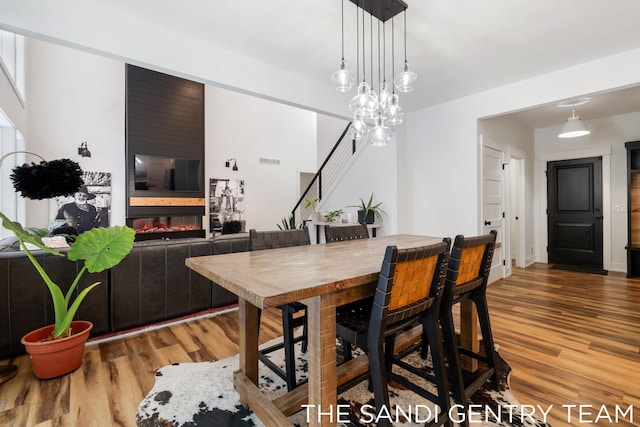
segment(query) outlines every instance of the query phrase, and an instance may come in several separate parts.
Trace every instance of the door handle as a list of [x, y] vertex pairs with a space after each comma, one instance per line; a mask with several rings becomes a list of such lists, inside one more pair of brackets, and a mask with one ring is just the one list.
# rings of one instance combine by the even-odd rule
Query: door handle
[[486, 221], [485, 219], [484, 224], [485, 226], [489, 226], [491, 225], [491, 221]]
[[595, 219], [601, 219], [604, 217], [601, 215], [597, 215], [596, 214]]

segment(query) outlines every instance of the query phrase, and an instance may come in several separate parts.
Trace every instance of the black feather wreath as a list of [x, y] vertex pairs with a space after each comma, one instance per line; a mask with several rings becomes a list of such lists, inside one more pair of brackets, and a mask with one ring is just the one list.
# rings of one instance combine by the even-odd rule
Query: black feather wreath
[[10, 177], [17, 192], [21, 192], [21, 196], [38, 200], [51, 198], [59, 196], [74, 194], [84, 182], [82, 178], [83, 172], [78, 163], [68, 159], [59, 159], [61, 160], [43, 161], [38, 164], [33, 163], [15, 167]]

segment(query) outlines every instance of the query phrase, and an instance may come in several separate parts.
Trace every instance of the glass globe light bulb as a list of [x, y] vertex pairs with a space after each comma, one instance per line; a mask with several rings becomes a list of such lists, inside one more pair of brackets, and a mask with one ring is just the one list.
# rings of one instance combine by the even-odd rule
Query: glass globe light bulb
[[337, 91], [341, 92], [345, 92], [350, 90], [353, 85], [355, 80], [354, 76], [350, 71], [345, 68], [345, 62], [343, 58], [339, 64], [339, 69], [332, 74], [331, 80]]
[[378, 99], [380, 107], [383, 112], [387, 107], [389, 102], [392, 95], [390, 91], [386, 82], [387, 81], [383, 81], [383, 82], [380, 89], [380, 93]]
[[409, 70], [409, 64], [405, 61], [403, 69], [403, 72], [396, 76], [395, 81], [395, 85], [399, 92], [408, 92], [414, 89], [413, 85], [417, 78], [417, 74], [414, 72]]
[[367, 133], [367, 126], [360, 115], [359, 114], [351, 125], [349, 129], [349, 134], [350, 138], [354, 140], [359, 141], [365, 137]]
[[357, 94], [352, 98], [349, 104], [350, 109], [355, 116], [361, 115], [365, 115], [367, 111], [367, 107], [369, 99], [369, 93], [371, 89], [369, 84], [364, 81], [359, 84], [357, 91]]
[[368, 138], [370, 143], [374, 146], [386, 146], [390, 142], [392, 130], [382, 124], [382, 119], [379, 115], [376, 119], [376, 123], [375, 127], [371, 128], [368, 133]]
[[389, 104], [384, 113], [384, 123], [388, 125], [396, 126], [402, 123], [404, 114], [399, 104], [399, 98], [397, 94], [393, 94], [390, 99]]
[[366, 117], [372, 119], [376, 113], [378, 109], [378, 95], [372, 87], [369, 92], [367, 102], [365, 107], [366, 111], [365, 113]]

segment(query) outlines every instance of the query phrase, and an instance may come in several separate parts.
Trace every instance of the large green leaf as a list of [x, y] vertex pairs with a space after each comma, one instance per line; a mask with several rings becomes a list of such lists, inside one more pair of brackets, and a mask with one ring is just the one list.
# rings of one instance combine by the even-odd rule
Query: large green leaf
[[20, 240], [21, 244], [28, 243], [34, 245], [43, 250], [54, 255], [61, 256], [65, 255], [56, 250], [48, 247], [44, 245], [40, 236], [31, 233], [23, 228], [21, 224], [17, 222], [12, 221], [0, 212], [0, 217], [2, 220], [2, 224], [4, 228], [14, 233], [16, 237]]
[[92, 273], [99, 272], [112, 267], [116, 265], [122, 261], [132, 249], [135, 236], [134, 230], [125, 226], [113, 226], [109, 227], [99, 227], [91, 229], [80, 234], [67, 253], [68, 258], [73, 261], [84, 260], [87, 270]]

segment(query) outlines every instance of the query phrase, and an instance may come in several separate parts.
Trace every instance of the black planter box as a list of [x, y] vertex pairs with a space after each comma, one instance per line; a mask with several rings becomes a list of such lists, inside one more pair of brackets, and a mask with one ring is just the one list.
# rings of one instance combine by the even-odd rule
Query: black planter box
[[366, 219], [364, 213], [366, 212], [363, 210], [359, 210], [358, 213], [358, 223], [362, 223], [373, 224], [374, 222], [374, 212], [372, 211], [367, 212]]

